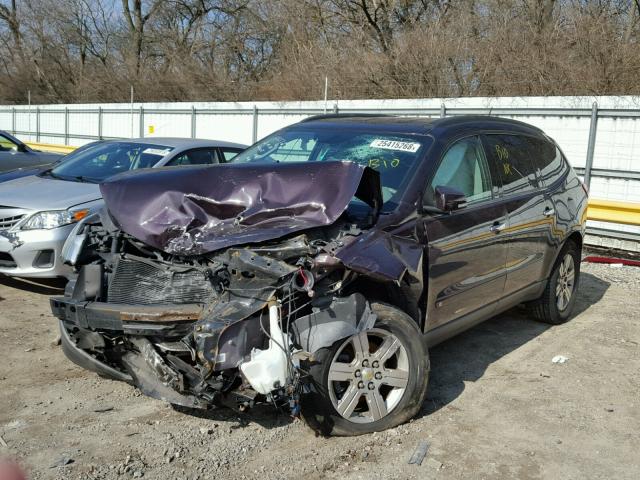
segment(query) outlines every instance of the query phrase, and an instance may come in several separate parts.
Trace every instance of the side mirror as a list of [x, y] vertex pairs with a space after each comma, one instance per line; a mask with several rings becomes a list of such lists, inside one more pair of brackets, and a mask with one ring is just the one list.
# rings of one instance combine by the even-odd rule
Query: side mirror
[[446, 186], [437, 186], [435, 189], [435, 202], [438, 209], [442, 211], [449, 212], [466, 207], [467, 203], [466, 197], [464, 193], [455, 188]]
[[22, 153], [28, 152], [28, 149], [26, 145], [24, 144], [18, 144], [15, 150]]

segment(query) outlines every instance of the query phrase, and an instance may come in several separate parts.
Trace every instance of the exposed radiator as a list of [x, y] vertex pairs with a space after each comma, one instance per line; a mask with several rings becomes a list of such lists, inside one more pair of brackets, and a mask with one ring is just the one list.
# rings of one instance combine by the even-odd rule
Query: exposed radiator
[[169, 270], [160, 265], [156, 266], [148, 263], [128, 258], [119, 260], [112, 275], [108, 290], [108, 301], [112, 303], [135, 304], [144, 305], [165, 304], [203, 303], [216, 294], [209, 280], [205, 279], [203, 272], [194, 269], [181, 272]]

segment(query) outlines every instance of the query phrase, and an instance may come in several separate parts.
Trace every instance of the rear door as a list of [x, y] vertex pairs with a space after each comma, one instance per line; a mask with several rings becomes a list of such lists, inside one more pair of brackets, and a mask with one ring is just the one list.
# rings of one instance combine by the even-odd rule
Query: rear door
[[547, 246], [544, 261], [544, 271], [546, 276], [551, 269], [564, 239], [577, 220], [575, 216], [581, 209], [577, 202], [584, 198], [584, 191], [579, 181], [573, 181], [571, 187], [572, 193], [568, 192], [567, 176], [570, 168], [560, 149], [550, 140], [537, 139], [541, 186], [544, 187], [545, 209], [544, 213], [548, 218], [546, 242]]
[[506, 246], [501, 233], [506, 227], [507, 217], [504, 205], [498, 197], [498, 190], [495, 178], [478, 136], [471, 136], [456, 141], [444, 153], [434, 176], [427, 188], [424, 202], [426, 207], [434, 206], [433, 192], [437, 186], [449, 186], [462, 191], [467, 197], [467, 207], [448, 213], [425, 214], [424, 223], [428, 245], [428, 265], [427, 330], [433, 330], [451, 321], [467, 315], [480, 314], [485, 318], [491, 315], [503, 293], [505, 277]]
[[504, 238], [508, 243], [506, 269], [505, 295], [513, 294], [542, 279], [544, 267], [543, 260], [548, 240], [549, 230], [552, 219], [548, 214], [548, 201], [539, 180], [539, 169], [533, 137], [518, 134], [502, 133], [500, 134], [485, 134], [483, 138], [489, 157], [500, 177], [502, 186], [501, 191], [509, 221], [509, 227], [504, 233]]

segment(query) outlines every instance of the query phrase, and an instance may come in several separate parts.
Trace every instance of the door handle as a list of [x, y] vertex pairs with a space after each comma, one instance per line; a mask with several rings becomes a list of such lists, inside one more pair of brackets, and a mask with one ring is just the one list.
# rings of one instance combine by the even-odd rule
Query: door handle
[[543, 214], [544, 216], [549, 217], [553, 216], [555, 213], [555, 209], [550, 207], [548, 207], [544, 210]]
[[496, 222], [489, 228], [490, 232], [495, 233], [499, 233], [506, 228], [506, 223], [500, 223]]

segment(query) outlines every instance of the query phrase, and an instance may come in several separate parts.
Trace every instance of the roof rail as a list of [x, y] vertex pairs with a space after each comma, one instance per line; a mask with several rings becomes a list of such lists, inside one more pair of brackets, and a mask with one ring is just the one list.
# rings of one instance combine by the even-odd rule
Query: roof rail
[[396, 115], [383, 114], [369, 113], [332, 113], [330, 114], [324, 114], [311, 116], [304, 119], [298, 123], [303, 123], [311, 121], [318, 120], [336, 118], [352, 118], [383, 117], [392, 117]]

